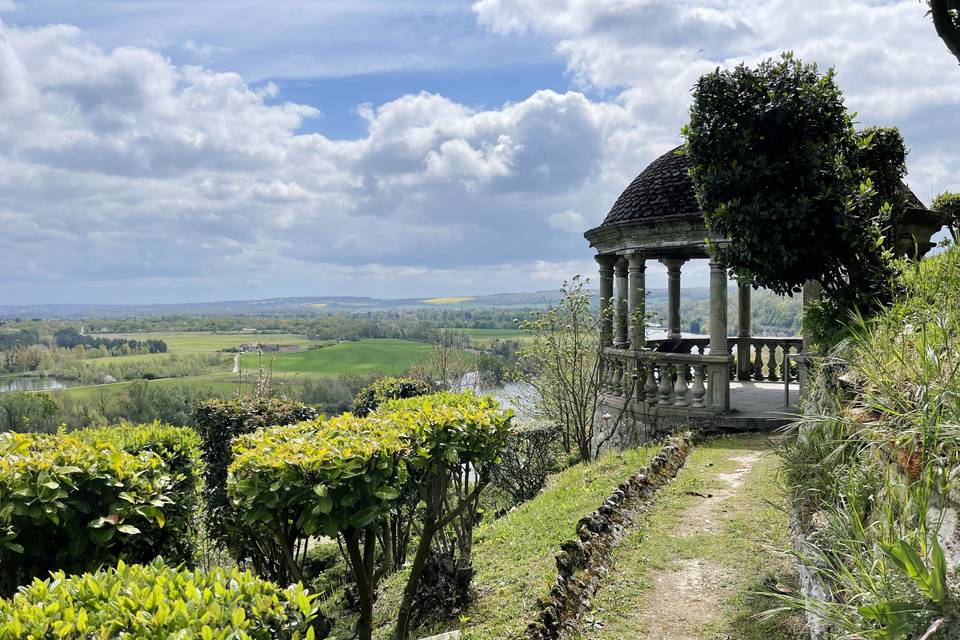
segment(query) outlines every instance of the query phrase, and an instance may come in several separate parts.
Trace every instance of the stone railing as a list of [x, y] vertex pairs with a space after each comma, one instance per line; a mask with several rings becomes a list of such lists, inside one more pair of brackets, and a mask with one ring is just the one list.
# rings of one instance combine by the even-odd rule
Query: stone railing
[[742, 380], [748, 377], [756, 381], [769, 381], [774, 382], [784, 380], [787, 375], [790, 381], [799, 380], [799, 371], [796, 362], [791, 362], [788, 368], [785, 363], [787, 354], [799, 354], [802, 350], [802, 338], [796, 337], [751, 337], [749, 338], [731, 338], [731, 343], [736, 345], [735, 353], [749, 359], [750, 364], [749, 368], [738, 368], [739, 376]]
[[671, 353], [648, 350], [637, 351], [612, 348], [605, 348], [601, 358], [600, 384], [602, 392], [607, 396], [620, 400], [625, 408], [631, 408], [636, 411], [657, 410], [673, 410], [715, 412], [725, 410], [711, 399], [710, 386], [712, 380], [722, 380], [725, 385], [729, 379], [730, 356], [701, 355], [696, 353]]

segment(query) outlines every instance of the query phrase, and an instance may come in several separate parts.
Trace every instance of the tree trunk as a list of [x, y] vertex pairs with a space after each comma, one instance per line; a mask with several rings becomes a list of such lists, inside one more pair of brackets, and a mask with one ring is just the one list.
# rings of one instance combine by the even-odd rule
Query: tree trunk
[[960, 0], [929, 0], [930, 9], [936, 31], [939, 36], [944, 42], [951, 53], [960, 61], [960, 17], [954, 18], [950, 11], [960, 11]]
[[[356, 637], [360, 640], [372, 640], [373, 611], [373, 590], [367, 570], [368, 561], [361, 552], [359, 541], [360, 532], [352, 529], [344, 533], [345, 544], [358, 588], [359, 610], [359, 616], [355, 629]], [[371, 531], [366, 535], [374, 535]]]
[[424, 521], [418, 546], [404, 590], [401, 604], [399, 609], [395, 631], [395, 640], [406, 640], [409, 636], [412, 610], [420, 577], [423, 572], [435, 534], [438, 528], [435, 514], [430, 514]]

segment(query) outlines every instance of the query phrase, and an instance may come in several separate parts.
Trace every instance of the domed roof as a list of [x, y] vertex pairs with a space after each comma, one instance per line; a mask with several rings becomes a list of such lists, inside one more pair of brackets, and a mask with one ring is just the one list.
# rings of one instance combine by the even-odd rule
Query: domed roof
[[[682, 147], [676, 147], [650, 163], [630, 184], [620, 195], [602, 223], [601, 227], [623, 223], [676, 220], [703, 221], [703, 216], [695, 197], [692, 180], [688, 173], [692, 164], [689, 156], [681, 153]], [[906, 210], [911, 212], [926, 211], [926, 207], [907, 185], [903, 184]]]
[[614, 204], [601, 226], [630, 222], [638, 222], [671, 219], [689, 219], [695, 221], [702, 221], [702, 216], [694, 194], [693, 184], [688, 172], [691, 165], [689, 156], [678, 153], [683, 147], [676, 147], [655, 160], [642, 171], [621, 194]]

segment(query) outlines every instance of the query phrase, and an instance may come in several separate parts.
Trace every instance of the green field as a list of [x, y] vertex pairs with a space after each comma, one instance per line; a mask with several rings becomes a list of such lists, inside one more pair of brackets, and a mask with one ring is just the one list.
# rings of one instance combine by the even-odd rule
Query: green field
[[143, 341], [153, 339], [163, 340], [168, 346], [168, 352], [208, 352], [237, 347], [242, 344], [252, 343], [275, 344], [295, 344], [304, 347], [317, 343], [303, 335], [295, 334], [268, 334], [244, 332], [230, 333], [222, 333], [186, 331], [182, 332], [138, 333], [104, 334], [96, 337], [131, 339]]
[[530, 340], [530, 333], [517, 329], [492, 329], [470, 328], [449, 328], [444, 330], [467, 335], [473, 344], [486, 347], [496, 340], [505, 341], [509, 340], [518, 342], [522, 345]]
[[[272, 370], [279, 372], [289, 372], [326, 375], [346, 373], [369, 374], [381, 373], [386, 374], [398, 374], [404, 372], [409, 366], [429, 354], [431, 348], [428, 344], [396, 339], [367, 339], [354, 342], [345, 342], [329, 346], [292, 353], [264, 354], [264, 364], [268, 364], [272, 355]], [[253, 353], [242, 354], [240, 361], [241, 369], [245, 371], [256, 370], [259, 365], [258, 355]]]

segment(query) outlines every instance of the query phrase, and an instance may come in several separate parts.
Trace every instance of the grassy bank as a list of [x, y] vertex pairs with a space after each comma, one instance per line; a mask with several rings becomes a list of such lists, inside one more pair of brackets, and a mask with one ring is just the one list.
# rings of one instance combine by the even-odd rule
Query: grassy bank
[[[394, 339], [367, 339], [354, 342], [344, 342], [316, 349], [290, 353], [264, 354], [264, 361], [269, 362], [272, 358], [272, 370], [279, 372], [290, 372], [312, 374], [336, 374], [345, 373], [368, 374], [376, 373], [389, 374], [398, 374], [404, 372], [414, 363], [430, 353], [430, 344]], [[258, 367], [259, 358], [257, 354], [250, 353], [241, 355], [240, 361], [241, 367], [246, 370], [252, 370]]]
[[[486, 640], [522, 637], [523, 631], [535, 614], [536, 598], [548, 594], [556, 574], [554, 556], [562, 542], [573, 537], [577, 521], [599, 507], [620, 482], [640, 470], [660, 448], [652, 447], [607, 454], [592, 464], [576, 465], [552, 477], [541, 494], [497, 520], [480, 525], [476, 533], [474, 556], [476, 598], [460, 619], [435, 622], [418, 631], [418, 637], [463, 628], [465, 640]], [[392, 577], [385, 586], [377, 605], [379, 622], [378, 638], [390, 638], [392, 614], [397, 610], [401, 585], [405, 575], [401, 573]]]

